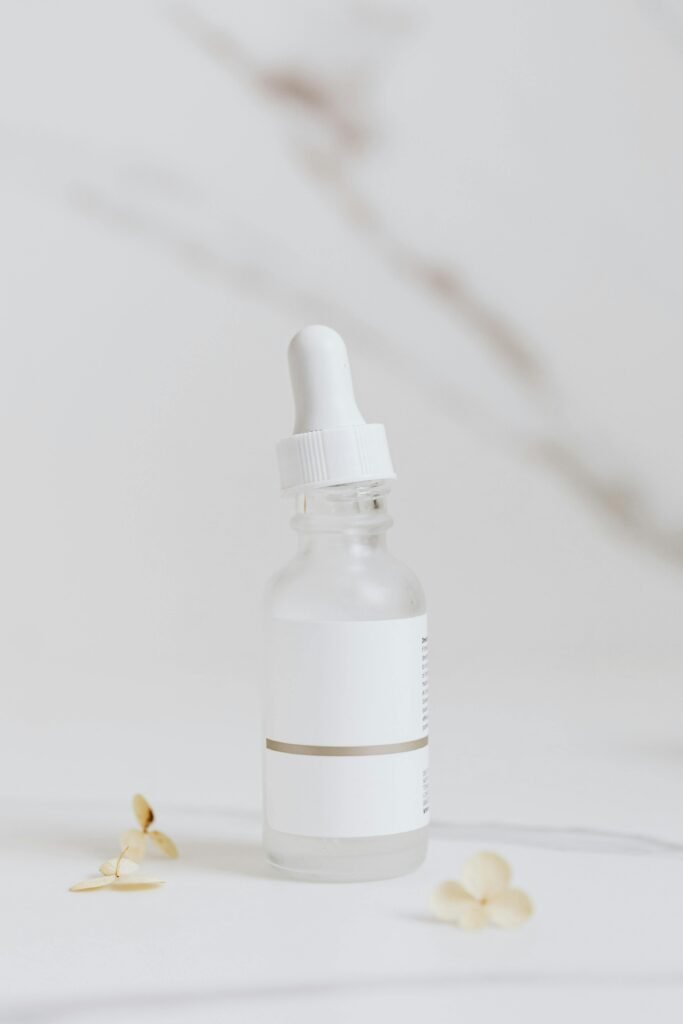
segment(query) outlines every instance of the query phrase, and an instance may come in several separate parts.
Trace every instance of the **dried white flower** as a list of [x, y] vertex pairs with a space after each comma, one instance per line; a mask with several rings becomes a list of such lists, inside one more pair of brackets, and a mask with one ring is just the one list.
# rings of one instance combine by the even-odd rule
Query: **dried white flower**
[[164, 884], [164, 880], [137, 875], [139, 865], [133, 860], [126, 857], [127, 849], [124, 849], [118, 858], [113, 858], [104, 862], [99, 869], [101, 875], [87, 879], [70, 887], [70, 891], [83, 891], [106, 887], [111, 887], [119, 889], [139, 889], [155, 887]]
[[527, 920], [533, 912], [533, 906], [528, 896], [522, 890], [510, 888], [511, 870], [507, 862], [497, 854], [490, 852], [479, 852], [468, 859], [463, 866], [462, 883], [451, 881], [442, 882], [433, 892], [431, 898], [431, 909], [439, 920], [455, 923], [465, 930], [480, 929], [490, 923], [503, 928], [516, 926]]
[[121, 837], [121, 846], [128, 849], [130, 856], [135, 860], [140, 861], [145, 857], [147, 836], [151, 839], [165, 855], [171, 858], [177, 858], [179, 854], [174, 842], [165, 834], [156, 830], [150, 830], [150, 826], [155, 820], [154, 812], [145, 798], [141, 794], [137, 794], [132, 798], [133, 809], [141, 829], [130, 829]]

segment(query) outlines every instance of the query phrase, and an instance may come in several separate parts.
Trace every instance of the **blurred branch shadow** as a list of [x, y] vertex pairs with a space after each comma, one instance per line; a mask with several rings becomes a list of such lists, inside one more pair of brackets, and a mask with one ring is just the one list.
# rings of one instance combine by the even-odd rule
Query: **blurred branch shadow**
[[222, 24], [208, 18], [186, 3], [172, 5], [168, 13], [179, 33], [228, 74], [240, 78], [264, 103], [284, 112], [285, 117], [305, 117], [318, 134], [316, 144], [292, 143], [300, 168], [318, 184], [343, 217], [371, 244], [384, 265], [446, 313], [455, 325], [465, 323], [476, 340], [525, 397], [546, 418], [546, 437], [536, 444], [517, 444], [519, 454], [545, 468], [627, 539], [679, 569], [683, 568], [683, 528], [660, 521], [641, 486], [619, 473], [609, 474], [593, 465], [590, 453], [563, 434], [559, 413], [561, 396], [533, 344], [492, 303], [442, 260], [424, 252], [413, 240], [407, 241], [395, 233], [377, 204], [359, 188], [348, 171], [352, 163], [374, 138], [368, 127], [368, 105], [342, 82], [290, 63], [267, 66], [246, 50]]

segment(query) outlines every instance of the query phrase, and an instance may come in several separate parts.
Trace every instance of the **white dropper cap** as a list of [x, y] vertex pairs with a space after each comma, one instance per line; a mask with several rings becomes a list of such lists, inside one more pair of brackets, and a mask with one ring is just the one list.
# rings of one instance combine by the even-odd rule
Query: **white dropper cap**
[[347, 351], [343, 339], [329, 327], [315, 325], [304, 328], [295, 335], [289, 344], [288, 359], [296, 412], [293, 435], [279, 442], [277, 449], [282, 487], [285, 491], [373, 480], [389, 479], [395, 477], [383, 424], [367, 424], [356, 405]]

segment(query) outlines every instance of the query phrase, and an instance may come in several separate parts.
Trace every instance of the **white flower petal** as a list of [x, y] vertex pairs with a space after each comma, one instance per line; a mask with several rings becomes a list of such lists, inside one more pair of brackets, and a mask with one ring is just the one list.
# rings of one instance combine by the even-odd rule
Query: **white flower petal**
[[176, 845], [168, 836], [161, 832], [157, 831], [149, 831], [147, 834], [156, 844], [165, 855], [171, 858], [177, 858], [179, 855]]
[[488, 923], [488, 919], [483, 905], [476, 901], [469, 904], [461, 904], [461, 912], [456, 922], [463, 930], [477, 930], [485, 927]]
[[133, 829], [124, 833], [121, 838], [121, 849], [126, 851], [126, 855], [133, 860], [139, 862], [144, 858], [146, 849], [146, 834], [139, 830]]
[[99, 869], [102, 875], [109, 876], [116, 875], [118, 865], [118, 874], [123, 875], [133, 873], [139, 869], [139, 864], [135, 861], [125, 856], [120, 858], [112, 858], [104, 862]]
[[497, 854], [490, 852], [479, 852], [468, 859], [463, 866], [462, 879], [465, 889], [478, 900], [491, 900], [508, 887], [511, 876], [511, 870], [507, 862]]
[[443, 881], [433, 891], [430, 898], [430, 906], [435, 916], [440, 920], [450, 922], [458, 922], [463, 908], [476, 903], [473, 897], [465, 890], [461, 884], [455, 881]]
[[508, 889], [485, 904], [484, 908], [490, 921], [497, 926], [503, 928], [519, 926], [533, 914], [533, 905], [527, 894], [518, 889]]
[[144, 797], [140, 794], [134, 795], [132, 803], [134, 812], [143, 830], [149, 827], [154, 819], [154, 814], [150, 806]]
[[83, 891], [111, 885], [114, 881], [113, 877], [100, 875], [96, 877], [84, 880], [70, 887], [70, 891]]
[[118, 889], [142, 889], [156, 887], [165, 884], [164, 880], [154, 878], [146, 876], [134, 875], [136, 876], [121, 876], [112, 880], [112, 885]]

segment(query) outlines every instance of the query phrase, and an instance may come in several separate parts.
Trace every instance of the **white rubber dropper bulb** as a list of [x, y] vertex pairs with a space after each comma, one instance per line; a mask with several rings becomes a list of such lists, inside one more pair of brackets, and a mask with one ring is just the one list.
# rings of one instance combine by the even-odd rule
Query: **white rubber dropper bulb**
[[383, 424], [366, 422], [356, 403], [346, 347], [341, 337], [329, 327], [314, 324], [299, 331], [289, 343], [288, 359], [296, 412], [293, 435], [278, 442], [277, 449], [281, 485], [284, 492], [354, 483], [391, 479], [395, 477]]
[[294, 435], [312, 431], [366, 423], [356, 404], [347, 350], [344, 341], [337, 332], [327, 326], [313, 325], [300, 330], [291, 340], [288, 351], [288, 360], [295, 405]]

